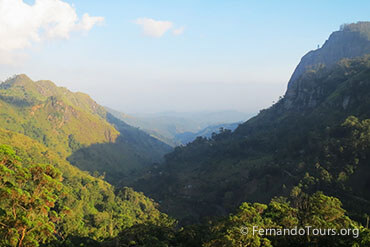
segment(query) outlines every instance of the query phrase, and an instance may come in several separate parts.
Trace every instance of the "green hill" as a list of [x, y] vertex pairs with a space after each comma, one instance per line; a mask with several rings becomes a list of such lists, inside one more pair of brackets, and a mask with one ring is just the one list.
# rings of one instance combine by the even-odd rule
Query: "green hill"
[[[58, 87], [50, 81], [40, 81], [34, 82], [25, 75], [18, 75], [0, 84], [0, 127], [9, 130], [27, 135], [55, 151], [63, 158], [68, 158], [72, 164], [86, 171], [105, 173], [107, 180], [113, 182], [121, 179], [132, 171], [139, 170], [152, 163], [160, 161], [163, 155], [172, 149], [169, 146], [137, 129], [126, 124], [120, 120], [116, 119], [87, 95], [82, 93], [74, 93], [64, 88]], [[97, 150], [96, 146], [103, 147]]]

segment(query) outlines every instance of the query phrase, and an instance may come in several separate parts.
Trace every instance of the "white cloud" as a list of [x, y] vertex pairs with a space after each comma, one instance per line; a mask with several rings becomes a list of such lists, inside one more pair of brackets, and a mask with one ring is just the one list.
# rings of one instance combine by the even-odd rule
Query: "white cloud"
[[173, 35], [177, 35], [176, 36], [183, 34], [185, 29], [184, 27], [180, 27], [180, 28], [175, 29], [172, 31]]
[[61, 0], [35, 0], [34, 5], [29, 5], [20, 0], [0, 0], [0, 55], [0, 63], [12, 63], [19, 55], [19, 51], [32, 45], [32, 43], [39, 42], [50, 39], [68, 39], [71, 32], [78, 31], [89, 31], [95, 25], [103, 21], [104, 17], [92, 17], [87, 14], [83, 15], [82, 20], [79, 19], [74, 8], [69, 4]]
[[153, 19], [147, 18], [139, 18], [134, 21], [134, 23], [140, 25], [142, 28], [145, 35], [158, 38], [162, 36], [169, 30], [173, 27], [173, 23], [169, 21], [158, 21]]
[[85, 13], [82, 18], [82, 21], [76, 26], [76, 30], [81, 30], [88, 31], [93, 28], [93, 26], [104, 21], [104, 18], [102, 17], [92, 17], [88, 15], [90, 14]]

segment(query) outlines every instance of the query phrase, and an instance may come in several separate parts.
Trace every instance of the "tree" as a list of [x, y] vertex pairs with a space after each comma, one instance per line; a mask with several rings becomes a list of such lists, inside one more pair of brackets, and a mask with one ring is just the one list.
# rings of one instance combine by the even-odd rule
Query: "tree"
[[10, 146], [0, 145], [0, 195], [1, 199], [0, 204], [0, 242], [1, 246], [23, 247], [36, 246], [53, 238], [55, 228], [54, 223], [59, 220], [58, 214], [54, 209], [54, 204], [58, 197], [58, 192], [62, 190], [61, 177], [61, 173], [55, 168], [50, 165], [32, 165], [28, 167], [24, 167], [21, 160]]

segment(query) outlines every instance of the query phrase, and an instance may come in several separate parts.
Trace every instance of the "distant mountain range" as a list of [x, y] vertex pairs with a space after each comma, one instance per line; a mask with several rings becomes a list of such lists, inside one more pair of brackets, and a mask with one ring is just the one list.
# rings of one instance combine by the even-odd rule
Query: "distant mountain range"
[[187, 132], [181, 133], [176, 135], [176, 139], [180, 141], [183, 144], [187, 144], [195, 140], [197, 137], [210, 138], [215, 134], [218, 134], [223, 131], [226, 130], [234, 131], [242, 122], [236, 122], [238, 123], [221, 124], [211, 125], [195, 133], [193, 132]]
[[248, 114], [235, 111], [224, 111], [212, 112], [208, 111], [202, 112], [189, 112], [185, 113], [175, 112], [167, 112], [151, 114], [136, 114], [128, 115], [106, 107], [107, 111], [119, 119], [131, 125], [139, 128], [151, 135], [168, 144], [174, 146], [185, 144], [193, 140], [198, 136], [210, 136], [214, 132], [218, 132], [221, 127], [229, 129], [235, 129], [234, 127], [239, 123], [247, 120], [254, 115], [252, 114]]

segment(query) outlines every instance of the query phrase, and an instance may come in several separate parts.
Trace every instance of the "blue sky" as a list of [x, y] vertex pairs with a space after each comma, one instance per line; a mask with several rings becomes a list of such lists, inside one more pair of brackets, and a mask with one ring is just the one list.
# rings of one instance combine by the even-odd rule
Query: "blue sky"
[[[85, 12], [94, 17], [103, 17], [104, 21], [88, 19], [95, 26], [79, 25], [79, 32], [71, 32], [67, 38], [47, 39], [40, 41], [31, 41], [29, 45], [16, 52], [21, 52], [22, 59], [12, 64], [0, 63], [0, 78], [4, 79], [13, 74], [26, 73], [33, 79], [49, 79], [74, 91], [82, 91], [89, 94], [100, 103], [128, 113], [140, 112], [218, 110], [232, 109], [247, 112], [255, 112], [270, 105], [285, 91], [287, 82], [299, 60], [305, 53], [322, 45], [332, 32], [339, 29], [340, 24], [370, 20], [370, 1], [290, 1], [192, 0], [181, 1], [107, 0], [64, 0], [72, 6], [80, 19]], [[139, 18], [170, 22], [172, 27], [158, 37], [143, 34], [143, 25], [137, 23]], [[174, 35], [173, 30], [182, 30], [179, 35]], [[35, 1], [25, 1], [32, 5]]]

